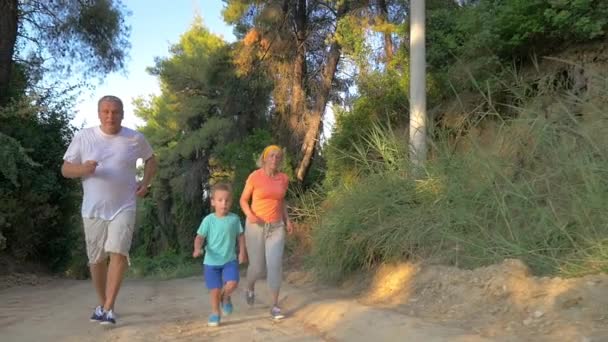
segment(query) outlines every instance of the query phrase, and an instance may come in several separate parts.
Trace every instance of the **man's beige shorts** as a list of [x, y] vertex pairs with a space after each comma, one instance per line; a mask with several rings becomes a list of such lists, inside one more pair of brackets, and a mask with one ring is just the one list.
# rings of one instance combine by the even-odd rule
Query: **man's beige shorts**
[[94, 264], [102, 262], [107, 259], [109, 253], [117, 253], [128, 257], [135, 225], [135, 211], [131, 210], [119, 212], [114, 219], [110, 221], [94, 218], [83, 218], [87, 253], [89, 264]]

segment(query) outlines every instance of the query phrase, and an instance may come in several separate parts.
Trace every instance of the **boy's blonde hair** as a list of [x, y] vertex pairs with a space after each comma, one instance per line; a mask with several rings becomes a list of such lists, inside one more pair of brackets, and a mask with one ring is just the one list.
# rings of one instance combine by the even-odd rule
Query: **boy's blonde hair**
[[214, 184], [211, 189], [211, 197], [212, 199], [216, 191], [225, 191], [231, 194], [232, 196], [232, 186], [228, 183], [224, 182], [221, 182]]

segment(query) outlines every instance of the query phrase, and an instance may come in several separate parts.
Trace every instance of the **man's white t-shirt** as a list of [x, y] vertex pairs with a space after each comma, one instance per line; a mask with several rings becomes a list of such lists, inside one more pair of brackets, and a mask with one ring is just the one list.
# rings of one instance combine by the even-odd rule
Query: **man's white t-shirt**
[[121, 128], [120, 132], [114, 135], [105, 134], [99, 126], [83, 129], [75, 135], [63, 158], [67, 162], [81, 164], [88, 160], [97, 161], [98, 165], [93, 175], [82, 178], [83, 190], [82, 216], [86, 218], [97, 218], [105, 220], [111, 220], [119, 213], [124, 210], [135, 210], [136, 204], [136, 162], [140, 157], [145, 161], [153, 155], [152, 148], [141, 133], [125, 127]]

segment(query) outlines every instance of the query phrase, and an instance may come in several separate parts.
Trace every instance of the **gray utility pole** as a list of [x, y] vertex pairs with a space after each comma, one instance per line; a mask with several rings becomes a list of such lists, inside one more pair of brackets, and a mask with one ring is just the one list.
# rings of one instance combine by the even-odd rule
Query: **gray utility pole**
[[410, 3], [410, 123], [409, 128], [410, 160], [414, 167], [418, 169], [423, 166], [426, 159], [427, 150], [426, 135], [427, 125], [426, 102], [426, 60], [425, 37], [425, 0], [411, 0]]

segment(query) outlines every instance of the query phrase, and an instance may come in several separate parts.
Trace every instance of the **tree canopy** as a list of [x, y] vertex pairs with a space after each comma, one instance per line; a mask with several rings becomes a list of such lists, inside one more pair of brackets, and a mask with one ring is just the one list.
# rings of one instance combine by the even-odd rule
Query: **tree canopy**
[[[129, 47], [129, 28], [125, 20], [128, 13], [120, 1], [105, 0], [85, 1], [68, 0], [34, 1], [0, 0], [0, 250], [18, 260], [39, 262], [57, 271], [77, 265], [76, 271], [87, 264], [79, 241], [81, 234], [79, 187], [77, 183], [63, 178], [60, 173], [62, 158], [75, 130], [71, 123], [76, 91], [83, 85], [90, 84], [93, 77], [104, 77], [107, 73], [123, 70]], [[76, 84], [68, 84], [66, 76], [71, 76]]]

